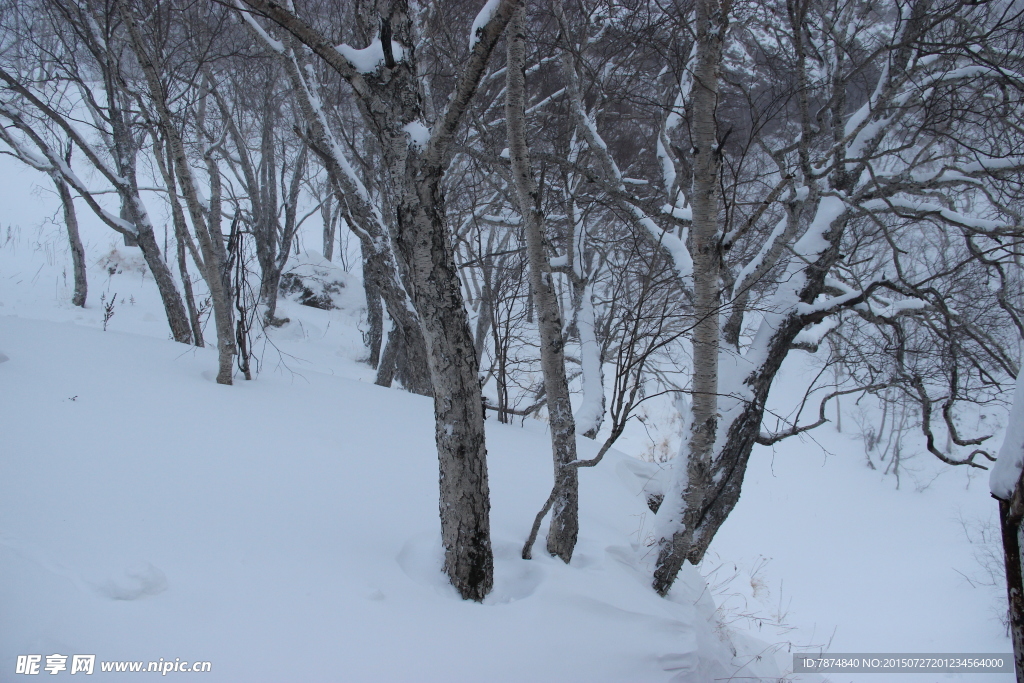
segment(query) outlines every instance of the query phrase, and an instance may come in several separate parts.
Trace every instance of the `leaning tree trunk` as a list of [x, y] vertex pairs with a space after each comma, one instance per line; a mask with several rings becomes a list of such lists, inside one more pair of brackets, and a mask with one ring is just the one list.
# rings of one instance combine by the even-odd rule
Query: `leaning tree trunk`
[[182, 298], [169, 268], [162, 256], [149, 218], [136, 195], [129, 204], [129, 215], [137, 230], [136, 240], [148, 267], [157, 285], [174, 340], [186, 344], [192, 343], [193, 339], [192, 331]]
[[999, 511], [1009, 612], [1009, 627], [1012, 640], [1017, 683], [1024, 683], [1024, 577], [1022, 571], [1020, 545], [1022, 510], [1021, 484], [1019, 481], [1011, 501], [999, 500]]
[[691, 125], [695, 155], [692, 198], [693, 219], [692, 244], [695, 325], [692, 338], [693, 356], [691, 432], [675, 466], [687, 468], [680, 498], [673, 500], [666, 499], [664, 504], [677, 506], [678, 521], [671, 538], [662, 538], [653, 587], [662, 595], [666, 594], [686, 557], [692, 541], [697, 519], [712, 483], [710, 476], [715, 442], [718, 431], [718, 358], [720, 334], [720, 257], [718, 249], [719, 178], [720, 156], [718, 149], [716, 114], [719, 75], [727, 16], [722, 0], [698, 0], [696, 11], [698, 51], [690, 111], [693, 118]]
[[53, 179], [58, 191], [62, 204], [66, 228], [68, 235], [72, 258], [74, 285], [72, 300], [73, 306], [85, 307], [87, 292], [87, 281], [84, 248], [79, 233], [78, 223], [73, 201], [73, 197], [67, 184], [59, 175], [54, 174]]
[[555, 494], [551, 509], [551, 523], [547, 539], [547, 551], [568, 563], [571, 559], [578, 535], [578, 468], [566, 466], [576, 460], [575, 426], [566, 374], [561, 318], [551, 273], [544, 254], [543, 216], [540, 207], [539, 191], [533, 175], [527, 141], [525, 113], [525, 8], [521, 5], [515, 12], [509, 25], [506, 100], [506, 115], [510, 155], [520, 213], [524, 217], [531, 289], [537, 313], [542, 371], [546, 395], [554, 464]]

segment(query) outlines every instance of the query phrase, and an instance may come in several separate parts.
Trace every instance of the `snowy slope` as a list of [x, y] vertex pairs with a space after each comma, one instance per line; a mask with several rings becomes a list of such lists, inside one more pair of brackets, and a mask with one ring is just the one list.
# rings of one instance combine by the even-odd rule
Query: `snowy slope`
[[[878, 424], [869, 400], [856, 407], [846, 402], [842, 433], [831, 423], [802, 438], [789, 439], [771, 447], [754, 447], [740, 502], [712, 544], [701, 570], [713, 585], [732, 572], [739, 576], [716, 593], [725, 620], [735, 629], [744, 628], [768, 641], [790, 643], [795, 652], [876, 653], [1011, 653], [1013, 648], [1001, 619], [1005, 617], [1006, 598], [996, 505], [988, 493], [988, 471], [946, 466], [924, 450], [924, 441], [916, 427], [908, 431], [899, 478], [882, 472], [892, 461], [880, 462], [877, 450], [870, 453], [878, 469], [868, 468], [862, 429], [853, 418], [861, 411]], [[969, 681], [1011, 683], [1014, 674], [968, 673], [935, 675], [909, 674], [890, 678], [895, 681]], [[780, 378], [783, 388], [808, 380], [813, 368], [790, 362]], [[878, 683], [888, 677], [882, 674], [830, 675], [834, 683]], [[972, 425], [972, 433], [1001, 433], [1000, 425]]]
[[[998, 540], [985, 476], [943, 467], [925, 454], [907, 459], [902, 484], [865, 466], [864, 446], [848, 414], [841, 434], [828, 424], [808, 437], [754, 450], [741, 500], [698, 571], [688, 570], [669, 603], [648, 590], [652, 517], [638, 494], [635, 460], [614, 451], [598, 468], [582, 472], [582, 538], [570, 568], [537, 553], [530, 563], [516, 557], [550, 481], [549, 443], [540, 421], [488, 426], [497, 588], [483, 607], [458, 601], [439, 573], [436, 462], [429, 400], [373, 386], [362, 343], [359, 281], [352, 278], [339, 310], [319, 311], [283, 299], [277, 313], [294, 321], [257, 347], [265, 362], [258, 380], [228, 388], [214, 384], [215, 353], [172, 344], [152, 280], [139, 266], [139, 254], [83, 214], [91, 293], [86, 310], [70, 307], [70, 264], [60, 227], [48, 221], [54, 202], [32, 195], [35, 174], [13, 172], [0, 162], [10, 198], [0, 226], [0, 359], [0, 453], [0, 681], [31, 680], [12, 674], [18, 654], [96, 654], [99, 661], [210, 660], [210, 681], [454, 680], [623, 681], [710, 680], [772, 671], [774, 650], [784, 672], [792, 650], [1010, 652], [1010, 644], [999, 622], [1004, 590], [990, 571]], [[645, 425], [633, 424], [617, 446], [633, 456], [675, 453], [679, 423], [670, 407], [651, 403]], [[780, 381], [800, 385], [804, 355], [795, 355]], [[103, 333], [100, 296], [118, 295], [114, 316]], [[1004, 683], [1011, 675], [970, 675], [937, 679]], [[832, 677], [833, 682], [884, 682], [878, 675]], [[96, 672], [97, 679], [130, 680], [147, 677]], [[593, 455], [593, 444], [581, 439], [581, 456]]]
[[[213, 352], [131, 334], [0, 316], [0, 347], [9, 360], [0, 365], [0, 412], [5, 453], [0, 466], [0, 680], [10, 680], [17, 654], [96, 654], [98, 660], [210, 660], [209, 680], [580, 681], [668, 680], [683, 671], [724, 665], [732, 657], [714, 629], [713, 602], [693, 569], [669, 602], [656, 597], [635, 567], [637, 522], [646, 508], [631, 491], [620, 453], [582, 478], [582, 539], [571, 567], [542, 556], [528, 563], [517, 556], [535, 509], [546, 496], [551, 469], [543, 432], [493, 424], [489, 434], [497, 588], [483, 606], [460, 601], [440, 573], [436, 472], [431, 405], [423, 398], [317, 372], [291, 376], [267, 373], [256, 381], [225, 388], [212, 382]], [[710, 670], [684, 680], [712, 680]]]

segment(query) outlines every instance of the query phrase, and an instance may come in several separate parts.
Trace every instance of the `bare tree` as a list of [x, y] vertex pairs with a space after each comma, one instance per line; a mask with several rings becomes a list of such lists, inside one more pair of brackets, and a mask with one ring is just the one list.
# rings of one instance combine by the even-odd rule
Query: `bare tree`
[[441, 185], [451, 156], [449, 146], [484, 73], [489, 58], [517, 3], [509, 0], [487, 4], [470, 31], [470, 52], [448, 103], [432, 127], [428, 127], [419, 80], [413, 15], [408, 4], [399, 0], [364, 8], [379, 21], [380, 34], [368, 48], [339, 50], [319, 32], [288, 9], [266, 0], [245, 0], [250, 8], [276, 22], [328, 63], [349, 84], [358, 99], [367, 126], [378, 139], [392, 192], [389, 227], [401, 268], [407, 271], [413, 300], [427, 344], [427, 356], [435, 404], [436, 436], [440, 465], [442, 539], [445, 547], [445, 571], [465, 599], [481, 600], [493, 586], [493, 561], [489, 533], [489, 494], [485, 453], [482, 403], [473, 338], [469, 328], [445, 214]]
[[[124, 90], [123, 58], [124, 46], [115, 39], [118, 21], [114, 14], [100, 12], [88, 5], [70, 5], [57, 0], [47, 0], [41, 4], [19, 8], [32, 16], [31, 25], [39, 31], [30, 31], [20, 42], [21, 48], [46, 52], [59, 51], [60, 58], [47, 61], [59, 72], [59, 78], [37, 81], [30, 77], [31, 64], [17, 58], [0, 67], [0, 80], [9, 99], [0, 104], [0, 114], [39, 150], [47, 166], [78, 194], [105, 224], [138, 244], [158, 287], [173, 337], [177, 341], [189, 343], [193, 337], [185, 307], [172, 275], [161, 254], [147, 209], [140, 195], [137, 168], [141, 136], [140, 121], [131, 108], [132, 95]], [[45, 121], [59, 131], [67, 140], [117, 193], [124, 217], [109, 212], [65, 159], [60, 150], [46, 141], [39, 127]], [[72, 111], [78, 105], [84, 107], [103, 146], [96, 148], [89, 139], [87, 130]], [[44, 47], [34, 42], [33, 33], [50, 37], [52, 44]], [[93, 87], [94, 79], [87, 69], [94, 69], [102, 85], [101, 90]], [[15, 71], [18, 66], [26, 67], [26, 74]]]
[[509, 146], [520, 213], [524, 219], [531, 288], [537, 314], [540, 339], [540, 351], [554, 461], [556, 497], [553, 502], [551, 525], [547, 538], [547, 551], [569, 563], [578, 535], [578, 469], [565, 466], [576, 460], [575, 426], [566, 375], [561, 317], [550, 271], [549, 259], [545, 253], [544, 218], [540, 208], [541, 200], [531, 164], [526, 132], [525, 111], [525, 63], [526, 41], [525, 8], [520, 6], [513, 15], [509, 30], [508, 45], [506, 104]]

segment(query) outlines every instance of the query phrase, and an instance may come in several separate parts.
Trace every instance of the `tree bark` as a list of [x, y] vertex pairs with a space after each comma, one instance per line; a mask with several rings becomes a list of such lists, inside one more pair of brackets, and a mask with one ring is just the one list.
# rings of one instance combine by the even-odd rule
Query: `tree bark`
[[1022, 573], [1020, 545], [1020, 530], [1021, 516], [1013, 514], [1011, 501], [998, 500], [999, 510], [1009, 611], [1009, 627], [1013, 645], [1016, 679], [1018, 683], [1024, 683], [1024, 577]]
[[53, 174], [52, 178], [57, 188], [62, 204], [65, 222], [72, 258], [74, 285], [72, 305], [85, 308], [87, 293], [87, 280], [84, 248], [79, 233], [78, 223], [73, 201], [73, 197], [65, 181], [57, 174]]
[[490, 539], [489, 511], [490, 507], [482, 396], [476, 369], [478, 365], [444, 213], [444, 199], [440, 189], [441, 173], [429, 168], [419, 177], [413, 176], [399, 210], [398, 243], [410, 270], [414, 299], [427, 343], [428, 361], [434, 400], [436, 436], [440, 468], [440, 510], [446, 572], [465, 599], [482, 600], [493, 588], [493, 558]]
[[193, 335], [185, 307], [170, 270], [162, 257], [153, 229], [148, 217], [141, 207], [141, 201], [136, 197], [131, 206], [132, 221], [138, 230], [137, 241], [144, 258], [157, 285], [174, 340], [188, 345], [193, 342]]
[[697, 38], [697, 58], [691, 104], [688, 110], [692, 117], [691, 129], [695, 154], [692, 200], [693, 221], [692, 244], [695, 325], [692, 339], [693, 355], [691, 432], [675, 466], [687, 468], [681, 500], [665, 501], [663, 505], [682, 505], [678, 512], [680, 523], [670, 539], [662, 539], [653, 586], [662, 595], [666, 594], [690, 549], [698, 516], [711, 482], [711, 470], [718, 427], [718, 361], [720, 337], [720, 314], [719, 193], [719, 172], [721, 160], [718, 146], [716, 114], [723, 43], [728, 20], [728, 0], [698, 0], [696, 10]]
[[508, 57], [506, 71], [506, 117], [510, 155], [520, 213], [524, 220], [531, 290], [537, 315], [542, 370], [546, 394], [554, 465], [555, 497], [551, 505], [552, 517], [547, 539], [547, 551], [568, 563], [571, 559], [578, 535], [578, 468], [565, 466], [576, 460], [575, 426], [565, 368], [564, 343], [561, 318], [549, 264], [544, 253], [544, 228], [538, 187], [533, 174], [528, 148], [525, 114], [525, 8], [521, 5], [514, 13], [508, 29]]
[[367, 320], [368, 329], [365, 338], [365, 342], [368, 349], [367, 363], [374, 369], [378, 369], [380, 365], [383, 340], [383, 309], [380, 286], [370, 266], [371, 252], [365, 242], [361, 242], [363, 287], [366, 300]]
[[332, 206], [333, 194], [329, 194], [321, 206], [321, 215], [323, 223], [323, 239], [322, 250], [324, 258], [328, 261], [332, 261], [333, 257], [336, 235], [337, 219], [337, 215]]

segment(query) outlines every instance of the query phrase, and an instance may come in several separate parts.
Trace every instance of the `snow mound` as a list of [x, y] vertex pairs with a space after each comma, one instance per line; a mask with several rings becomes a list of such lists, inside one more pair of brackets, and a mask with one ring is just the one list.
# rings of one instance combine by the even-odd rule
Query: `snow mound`
[[132, 273], [143, 274], [148, 272], [148, 267], [140, 249], [136, 247], [115, 247], [98, 259], [97, 265], [108, 273], [108, 277], [124, 273]]

